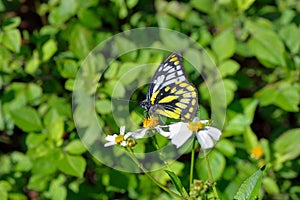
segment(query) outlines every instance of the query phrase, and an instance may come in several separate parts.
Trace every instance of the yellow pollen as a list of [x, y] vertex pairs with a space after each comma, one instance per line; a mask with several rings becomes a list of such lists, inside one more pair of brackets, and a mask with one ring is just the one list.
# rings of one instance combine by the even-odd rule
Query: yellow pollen
[[259, 146], [257, 146], [253, 148], [251, 152], [251, 156], [257, 159], [261, 158], [264, 154], [263, 149]]
[[115, 138], [115, 142], [118, 144], [120, 144], [123, 140], [124, 142], [124, 135], [121, 134], [119, 135]]
[[197, 122], [189, 122], [188, 127], [191, 131], [198, 131], [202, 129], [203, 128], [203, 124], [199, 121], [195, 121]]
[[145, 118], [143, 121], [143, 127], [146, 128], [153, 128], [158, 125], [158, 117], [148, 117], [150, 118]]

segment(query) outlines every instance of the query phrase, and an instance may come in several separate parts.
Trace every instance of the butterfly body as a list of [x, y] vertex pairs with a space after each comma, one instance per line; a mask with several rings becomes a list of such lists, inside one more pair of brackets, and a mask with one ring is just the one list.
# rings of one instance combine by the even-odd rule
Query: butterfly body
[[157, 114], [166, 116], [170, 118], [186, 120], [192, 120], [198, 108], [198, 97], [196, 88], [192, 84], [187, 81], [186, 75], [183, 68], [181, 55], [176, 52], [172, 52], [160, 65], [154, 75], [149, 86], [146, 98], [147, 99], [141, 102], [141, 106], [151, 115]]

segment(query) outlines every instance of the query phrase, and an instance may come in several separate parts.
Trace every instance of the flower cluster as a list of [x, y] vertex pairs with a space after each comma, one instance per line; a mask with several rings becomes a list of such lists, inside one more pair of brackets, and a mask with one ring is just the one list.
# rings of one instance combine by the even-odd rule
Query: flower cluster
[[210, 149], [214, 147], [215, 143], [219, 140], [221, 135], [221, 131], [214, 127], [210, 126], [209, 120], [200, 120], [196, 118], [191, 122], [179, 122], [173, 123], [169, 125], [159, 125], [157, 117], [152, 117], [144, 119], [143, 124], [143, 128], [137, 130], [133, 132], [129, 132], [125, 134], [125, 126], [120, 126], [120, 134], [115, 134], [106, 136], [106, 141], [108, 141], [104, 146], [106, 147], [118, 144], [124, 147], [128, 146], [131, 147], [135, 145], [135, 140], [137, 139], [144, 138], [149, 136], [155, 131], [161, 135], [170, 139], [172, 144], [179, 148], [189, 139], [193, 136], [196, 136], [199, 143], [202, 149]]

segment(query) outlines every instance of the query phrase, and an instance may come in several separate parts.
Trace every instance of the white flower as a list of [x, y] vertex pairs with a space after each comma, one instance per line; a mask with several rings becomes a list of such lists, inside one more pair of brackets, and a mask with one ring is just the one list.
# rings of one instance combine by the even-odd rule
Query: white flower
[[126, 139], [131, 136], [132, 133], [128, 132], [130, 133], [125, 134], [125, 126], [121, 126], [120, 129], [120, 134], [107, 135], [105, 138], [106, 142], [107, 140], [108, 142], [104, 144], [104, 147], [112, 146], [113, 145], [120, 144], [120, 145], [125, 147], [127, 145], [126, 143]]
[[145, 128], [139, 129], [133, 132], [131, 132], [131, 137], [135, 139], [139, 139], [148, 137], [149, 136], [153, 136], [149, 134], [149, 131], [154, 129], [155, 130], [160, 134], [165, 137], [169, 137], [170, 136], [170, 132], [162, 130], [164, 129], [162, 128], [166, 128], [169, 126], [156, 125], [158, 126], [156, 126], [152, 128]]
[[160, 134], [165, 137], [169, 137], [171, 132], [163, 130], [163, 128], [168, 128], [168, 126], [158, 125], [158, 118], [156, 117], [148, 117], [150, 118], [145, 118], [143, 122], [143, 127], [145, 128], [139, 129], [131, 133], [131, 137], [135, 139], [145, 138], [146, 137], [151, 136], [153, 135], [149, 135], [149, 131], [154, 130]]
[[196, 133], [196, 136], [200, 144], [203, 149], [209, 149], [213, 148], [215, 144], [220, 138], [221, 134], [222, 134], [220, 130], [214, 127], [206, 126], [208, 127], [205, 127], [201, 130]]
[[170, 134], [169, 138], [171, 139], [171, 143], [175, 145], [178, 148], [182, 146], [193, 134], [195, 131], [198, 141], [203, 149], [210, 149], [214, 147], [215, 143], [219, 140], [221, 135], [221, 131], [218, 129], [210, 126], [206, 126], [206, 124], [210, 121], [208, 120], [198, 120], [198, 118], [194, 118], [193, 122], [188, 123], [184, 122], [180, 122], [169, 125]]

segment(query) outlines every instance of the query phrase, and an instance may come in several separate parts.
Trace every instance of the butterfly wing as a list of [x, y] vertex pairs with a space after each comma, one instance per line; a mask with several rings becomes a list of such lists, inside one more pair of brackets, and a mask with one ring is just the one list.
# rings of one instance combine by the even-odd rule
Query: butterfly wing
[[176, 52], [172, 52], [159, 66], [154, 75], [150, 83], [147, 94], [147, 100], [150, 100], [151, 96], [157, 91], [173, 83], [178, 82], [185, 82], [187, 81], [186, 74], [185, 74], [182, 62], [182, 57], [180, 53]]
[[153, 106], [150, 108], [149, 112], [150, 114], [157, 113], [165, 116], [171, 118], [191, 121], [195, 115], [197, 111], [198, 107], [198, 96], [196, 88], [190, 83], [186, 82], [175, 82], [155, 92], [151, 97], [150, 102]]
[[172, 52], [159, 66], [154, 75], [150, 83], [148, 90], [146, 99], [140, 105], [147, 110], [151, 115], [157, 113], [165, 116], [170, 118], [186, 120], [191, 120], [194, 116], [197, 111], [198, 107], [198, 97], [196, 88], [192, 84], [187, 81], [186, 75], [183, 67], [181, 54], [177, 52]]

